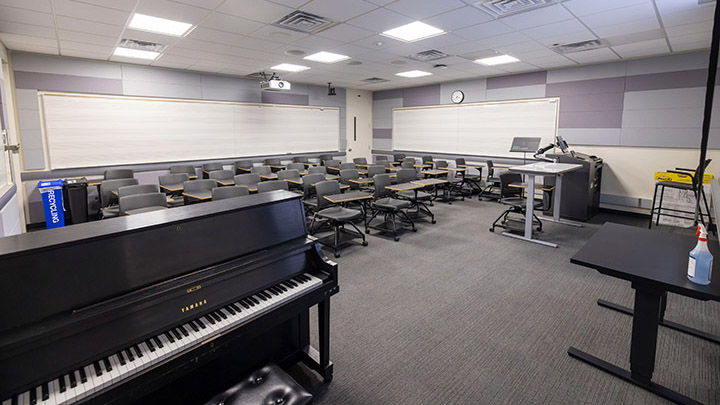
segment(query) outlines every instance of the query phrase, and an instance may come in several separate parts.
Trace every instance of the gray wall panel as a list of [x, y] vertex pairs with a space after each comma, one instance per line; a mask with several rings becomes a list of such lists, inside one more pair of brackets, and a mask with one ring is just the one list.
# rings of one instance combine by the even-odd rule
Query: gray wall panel
[[440, 104], [452, 104], [451, 97], [452, 92], [456, 90], [461, 90], [464, 94], [464, 103], [481, 102], [487, 100], [486, 91], [487, 79], [478, 79], [476, 80], [461, 81], [441, 84], [440, 99], [441, 97]]
[[563, 69], [551, 70], [547, 72], [547, 83], [552, 83], [569, 82], [617, 77], [622, 77], [626, 76], [627, 62], [621, 62], [593, 65], [568, 68]]
[[377, 138], [379, 139], [373, 139], [373, 149], [384, 149], [388, 150], [392, 149], [392, 139], [383, 139]]
[[639, 91], [665, 89], [681, 88], [702, 87], [706, 85], [707, 79], [707, 69], [691, 70], [630, 76], [626, 77], [626, 91]]
[[240, 88], [224, 87], [218, 87], [202, 86], [202, 99], [207, 100], [229, 101], [240, 102], [258, 103], [261, 102], [261, 95], [259, 90], [253, 90]]
[[131, 65], [122, 65], [123, 81], [139, 81], [156, 83], [175, 84], [191, 86], [201, 86], [201, 75], [197, 73], [176, 71], [175, 70], [161, 69], [153, 67], [147, 67]]
[[561, 112], [559, 116], [559, 128], [621, 128], [623, 120], [623, 113], [620, 109], [616, 111], [597, 111], [575, 112]]
[[537, 84], [539, 85], [534, 85], [500, 88], [487, 90], [486, 95], [487, 101], [493, 101], [514, 100], [521, 99], [544, 98], [546, 93], [546, 84]]
[[121, 79], [112, 79], [76, 76], [71, 75], [38, 73], [14, 70], [14, 75], [16, 88], [23, 89], [33, 89], [53, 91], [79, 92], [84, 93], [113, 94], [121, 95], [123, 88]]
[[487, 79], [487, 90], [523, 86], [546, 84], [546, 71], [542, 71], [540, 72], [535, 72], [520, 74], [506, 76], [492, 77]]
[[605, 93], [574, 95], [567, 95], [560, 97], [560, 112], [591, 111], [623, 110], [624, 94], [625, 93], [620, 92], [616, 93]]
[[408, 107], [420, 106], [435, 105], [440, 104], [440, 84], [434, 85], [409, 88], [405, 89], [403, 93], [403, 106]]
[[652, 145], [662, 147], [687, 148], [698, 148], [700, 144], [701, 132], [698, 128], [622, 128], [621, 144], [624, 146], [645, 146]]
[[309, 95], [294, 94], [290, 94], [281, 92], [270, 92], [266, 91], [261, 94], [263, 104], [264, 103], [277, 104], [300, 105], [309, 105]]
[[391, 90], [379, 91], [373, 92], [373, 100], [379, 100], [393, 98], [402, 98], [403, 96], [403, 89], [395, 89]]
[[39, 110], [39, 101], [38, 97], [37, 90], [33, 89], [16, 89], [16, 99], [17, 103], [16, 106], [18, 109], [22, 109]]
[[571, 145], [588, 145], [611, 146], [617, 146], [621, 144], [622, 129], [618, 128], [559, 128], [558, 133]]
[[43, 149], [38, 149], [22, 148], [23, 158], [23, 164], [25, 170], [37, 170], [45, 168], [44, 157], [44, 153]]
[[42, 131], [39, 129], [26, 129], [21, 131], [21, 144], [23, 148], [36, 149], [43, 149], [44, 145], [42, 137]]
[[189, 85], [168, 83], [123, 80], [123, 94], [130, 96], [164, 97], [173, 98], [177, 98], [200, 99], [202, 94], [200, 85]]
[[403, 106], [403, 98], [397, 98], [395, 99], [386, 99], [378, 100], [373, 102], [373, 128], [392, 128], [392, 108]]
[[587, 94], [624, 92], [625, 86], [625, 77], [619, 77], [617, 78], [611, 78], [587, 80], [557, 83], [548, 83], [546, 86], [546, 93], [547, 97], [556, 96]]
[[45, 55], [13, 52], [12, 57], [13, 69], [17, 71], [66, 75], [111, 79], [122, 79], [121, 65], [105, 62], [67, 58]]
[[[624, 101], [623, 106], [625, 110], [673, 108], [704, 108], [705, 87], [693, 87], [695, 88], [671, 89], [653, 90], [649, 91], [627, 92], [624, 95]], [[717, 86], [715, 91], [718, 92]]]
[[636, 75], [688, 70], [697, 69], [707, 69], [709, 53], [705, 51], [697, 52], [659, 57], [627, 61], [627, 75]]
[[28, 130], [40, 130], [42, 127], [41, 123], [39, 110], [32, 110], [18, 109], [18, 113], [20, 128], [21, 131]]
[[388, 128], [374, 128], [373, 131], [373, 139], [391, 139], [392, 137], [392, 129]]

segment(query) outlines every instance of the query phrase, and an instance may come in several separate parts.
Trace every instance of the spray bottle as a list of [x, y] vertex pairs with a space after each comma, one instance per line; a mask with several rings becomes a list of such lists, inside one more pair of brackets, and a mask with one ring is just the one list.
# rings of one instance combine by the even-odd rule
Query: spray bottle
[[696, 235], [699, 235], [697, 244], [693, 250], [689, 252], [688, 275], [688, 279], [692, 282], [697, 284], [706, 285], [710, 284], [713, 258], [712, 254], [709, 251], [707, 244], [707, 232], [703, 224], [699, 224]]

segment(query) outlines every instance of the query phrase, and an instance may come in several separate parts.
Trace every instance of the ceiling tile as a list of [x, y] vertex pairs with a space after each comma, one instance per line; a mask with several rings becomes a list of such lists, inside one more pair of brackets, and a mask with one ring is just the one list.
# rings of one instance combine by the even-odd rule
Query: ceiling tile
[[548, 46], [554, 46], [560, 44], [567, 44], [597, 39], [597, 37], [593, 34], [589, 32], [582, 32], [570, 33], [539, 39], [537, 40], [542, 44]]
[[544, 68], [551, 68], [563, 66], [568, 66], [577, 64], [576, 62], [569, 59], [561, 55], [555, 54], [555, 55], [538, 58], [532, 58], [527, 60], [527, 63]]
[[301, 40], [295, 42], [294, 45], [305, 47], [318, 51], [325, 50], [338, 47], [343, 44], [343, 42], [328, 38], [313, 35], [305, 38]]
[[270, 25], [265, 25], [265, 26], [251, 33], [250, 36], [275, 42], [286, 44], [292, 43], [301, 39], [308, 37], [309, 34], [280, 28]]
[[51, 27], [46, 27], [34, 25], [17, 23], [13, 22], [0, 20], [0, 32], [33, 36], [49, 38], [55, 38], [56, 36], [55, 29]]
[[666, 26], [665, 30], [668, 36], [678, 36], [696, 34], [705, 34], [710, 37], [712, 30], [713, 22], [711, 20], [682, 25], [672, 26]]
[[75, 31], [63, 30], [58, 30], [58, 33], [61, 40], [64, 40], [97, 45], [114, 46], [118, 41], [118, 37], [111, 37], [107, 36], [84, 33]]
[[68, 0], [53, 0], [55, 14], [65, 16], [93, 21], [101, 21], [105, 23], [116, 25], [124, 25], [128, 20], [130, 13], [125, 11], [87, 4], [77, 2]]
[[615, 46], [611, 47], [615, 52], [623, 58], [629, 58], [653, 55], [664, 54], [669, 53], [669, 48], [666, 40], [664, 39], [657, 39]]
[[141, 0], [135, 11], [142, 14], [193, 24], [197, 24], [204, 18], [209, 15], [209, 10], [167, 0]]
[[0, 6], [0, 20], [26, 24], [36, 25], [48, 27], [54, 27], [54, 23], [52, 14], [45, 13], [34, 11], [15, 8], [10, 7]]
[[482, 12], [474, 7], [467, 6], [462, 8], [451, 11], [429, 18], [422, 20], [426, 23], [449, 32], [480, 23], [492, 20], [492, 18], [487, 14]]
[[669, 26], [682, 25], [705, 21], [710, 21], [713, 17], [714, 3], [710, 3], [699, 5], [697, 1], [693, 0], [656, 0], [656, 4], [664, 24], [667, 28]]
[[368, 12], [377, 8], [377, 6], [362, 0], [315, 0], [300, 8], [301, 10], [327, 18], [336, 21], [345, 21]]
[[100, 60], [108, 60], [112, 52], [102, 53], [88, 52], [88, 51], [72, 49], [63, 49], [60, 54], [63, 56], [80, 58]]
[[24, 41], [15, 41], [4, 38], [4, 34], [0, 34], [0, 39], [7, 48], [11, 50], [45, 54], [58, 55], [57, 46], [45, 46], [28, 43]]
[[123, 57], [112, 55], [109, 59], [110, 61], [138, 65], [149, 65], [154, 61], [150, 60], [146, 60], [134, 58]]
[[625, 23], [600, 27], [594, 28], [593, 31], [601, 38], [607, 38], [641, 32], [661, 29], [658, 20], [654, 17], [646, 19], [633, 21], [630, 23]]
[[161, 56], [161, 58], [152, 63], [152, 66], [164, 67], [168, 68], [181, 69], [186, 69], [196, 63], [198, 63], [196, 61], [190, 62], [179, 62], [163, 61]]
[[26, 43], [30, 45], [45, 47], [57, 47], [57, 40], [50, 38], [45, 38], [32, 36], [15, 34], [5, 33], [0, 33], [0, 39], [4, 42], [22, 43]]
[[126, 11], [130, 11], [134, 10], [139, 0], [76, 0], [82, 3], [86, 3], [104, 7], [106, 7]]
[[476, 40], [507, 33], [513, 31], [513, 29], [498, 21], [492, 21], [479, 24], [473, 26], [461, 29], [454, 32], [457, 35], [472, 40]]
[[466, 4], [458, 0], [445, 0], [439, 1], [417, 0], [399, 0], [384, 7], [409, 17], [418, 20], [431, 17], [443, 13], [466, 6]]
[[519, 32], [512, 32], [500, 35], [486, 38], [477, 41], [482, 45], [484, 45], [489, 48], [494, 49], [502, 46], [519, 43], [526, 42], [531, 39]]
[[392, 11], [382, 8], [380, 8], [348, 21], [349, 24], [379, 33], [413, 22], [412, 19]]
[[582, 32], [590, 34], [590, 31], [581, 23], [576, 19], [569, 20], [553, 23], [523, 30], [523, 33], [528, 36], [535, 39], [539, 39], [572, 33]]
[[498, 67], [508, 72], [520, 72], [535, 71], [540, 70], [538, 67], [526, 62], [522, 62], [511, 63], [498, 66]]
[[220, 13], [213, 13], [201, 23], [200, 26], [213, 29], [220, 30], [237, 34], [246, 35], [263, 27], [263, 24], [255, 21]]
[[224, 44], [231, 44], [235, 42], [239, 41], [244, 37], [240, 35], [222, 31], [215, 30], [203, 27], [198, 27], [186, 36], [190, 38], [206, 41]]
[[415, 42], [414, 43], [419, 45], [427, 49], [436, 49], [453, 46], [469, 42], [466, 39], [453, 34], [447, 34], [441, 35]]
[[316, 35], [319, 36], [330, 38], [343, 42], [352, 42], [373, 36], [375, 33], [371, 31], [360, 28], [347, 24], [340, 24], [340, 25], [324, 30]]
[[274, 3], [294, 8], [297, 8], [313, 0], [269, 0], [273, 3]]
[[224, 0], [171, 0], [171, 1], [184, 4], [207, 9], [211, 10], [222, 4]]
[[648, 2], [644, 2], [639, 4], [585, 16], [579, 19], [593, 30], [600, 27], [611, 26], [622, 24], [631, 24], [641, 20], [656, 19], [654, 7]]
[[555, 6], [543, 7], [539, 9], [513, 15], [503, 18], [502, 22], [507, 25], [516, 29], [524, 29], [548, 24], [574, 18], [565, 8], [560, 5], [553, 5]]
[[709, 48], [711, 41], [711, 37], [704, 34], [693, 34], [689, 35], [674, 37], [668, 37], [673, 50], [674, 51], [697, 49], [702, 49]]
[[88, 44], [69, 41], [64, 41], [60, 40], [60, 53], [63, 55], [65, 50], [75, 50], [79, 51], [90, 52], [100, 54], [106, 54], [107, 58], [113, 51], [113, 46], [108, 46], [94, 45]]
[[569, 0], [561, 4], [577, 16], [583, 16], [625, 7], [636, 4], [649, 3], [649, 0], [600, 0], [602, 1], [594, 0]]
[[330, 49], [330, 52], [337, 53], [349, 56], [356, 58], [373, 51], [373, 50], [353, 44], [344, 44], [338, 47]]
[[52, 9], [49, 0], [0, 0], [0, 6], [6, 6], [25, 9], [43, 12], [47, 13], [51, 13]]
[[253, 50], [266, 51], [271, 51], [278, 48], [282, 46], [282, 44], [257, 38], [251, 37], [244, 37], [233, 45], [241, 48], [245, 48]]
[[571, 53], [563, 55], [570, 59], [580, 63], [588, 63], [601, 62], [620, 59], [617, 55], [612, 52], [610, 48], [602, 48], [591, 50]]
[[[366, 38], [353, 42], [353, 44], [367, 48], [370, 50], [381, 50], [404, 43], [403, 41], [396, 40], [385, 36], [379, 35], [374, 35], [374, 36]], [[380, 43], [383, 45], [376, 45], [376, 43]]]
[[271, 23], [295, 10], [292, 8], [262, 0], [229, 0], [217, 9], [217, 11], [265, 23]]
[[122, 26], [116, 25], [112, 25], [85, 20], [62, 16], [58, 16], [56, 17], [58, 28], [63, 29], [88, 33], [99, 35], [116, 36], [116, 37], [121, 35], [124, 29]]

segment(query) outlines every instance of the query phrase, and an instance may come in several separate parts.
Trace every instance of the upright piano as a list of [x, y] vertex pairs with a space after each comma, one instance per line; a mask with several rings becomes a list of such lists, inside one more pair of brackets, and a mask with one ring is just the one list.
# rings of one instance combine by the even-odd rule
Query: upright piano
[[[203, 394], [196, 381], [206, 388], [210, 379], [221, 384], [268, 362], [300, 361], [330, 382], [333, 370], [329, 357], [330, 296], [338, 292], [337, 265], [325, 257], [316, 241], [308, 236], [302, 201], [296, 193], [278, 191], [75, 225], [0, 239], [0, 404], [132, 403], [145, 401], [167, 386], [188, 402], [199, 400]], [[317, 305], [317, 349], [310, 344], [310, 308]]]

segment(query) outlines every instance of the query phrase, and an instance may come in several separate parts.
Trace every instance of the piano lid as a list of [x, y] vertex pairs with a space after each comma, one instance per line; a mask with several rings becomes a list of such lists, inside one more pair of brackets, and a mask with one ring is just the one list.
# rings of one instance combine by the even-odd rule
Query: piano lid
[[304, 211], [299, 194], [284, 191], [271, 192], [175, 208], [132, 216], [127, 216], [9, 237], [0, 240], [0, 331], [35, 322], [45, 318], [99, 302], [200, 269], [307, 235]]

